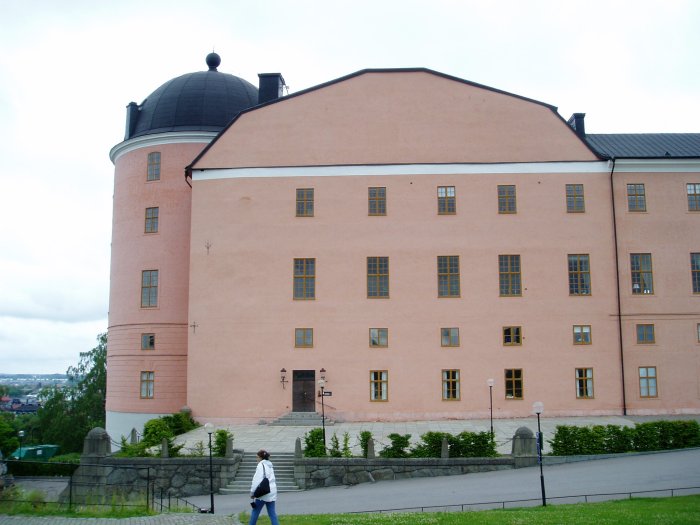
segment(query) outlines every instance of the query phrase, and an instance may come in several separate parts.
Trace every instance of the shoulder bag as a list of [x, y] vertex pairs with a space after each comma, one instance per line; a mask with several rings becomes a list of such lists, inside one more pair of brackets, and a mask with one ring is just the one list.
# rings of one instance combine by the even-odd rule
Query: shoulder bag
[[270, 486], [268, 478], [266, 476], [264, 464], [263, 465], [263, 473], [264, 477], [263, 479], [256, 488], [253, 494], [254, 498], [259, 498], [270, 493]]

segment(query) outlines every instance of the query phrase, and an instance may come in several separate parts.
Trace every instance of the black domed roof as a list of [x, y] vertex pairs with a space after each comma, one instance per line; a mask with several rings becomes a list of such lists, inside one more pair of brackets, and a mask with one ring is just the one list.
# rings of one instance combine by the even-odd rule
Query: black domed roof
[[182, 75], [167, 82], [157, 89], [142, 102], [134, 116], [136, 121], [130, 124], [131, 131], [126, 138], [131, 138], [156, 133], [179, 131], [220, 131], [241, 111], [257, 104], [258, 98], [258, 89], [245, 80], [230, 74], [218, 72], [217, 68], [221, 60], [218, 54], [210, 53], [206, 59], [209, 70]]

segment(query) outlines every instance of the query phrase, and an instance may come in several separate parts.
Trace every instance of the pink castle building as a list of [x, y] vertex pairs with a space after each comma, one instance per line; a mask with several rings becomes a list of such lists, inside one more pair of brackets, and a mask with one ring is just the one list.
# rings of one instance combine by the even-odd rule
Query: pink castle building
[[326, 416], [336, 420], [355, 421], [487, 418], [492, 392], [494, 417], [523, 417], [531, 414], [533, 401], [544, 401], [548, 416], [700, 413], [700, 134], [586, 135], [582, 113], [565, 122], [553, 106], [426, 69], [365, 70], [283, 97], [281, 74], [260, 74], [260, 91], [244, 80], [218, 71], [219, 57], [207, 56], [209, 71], [188, 74], [165, 83], [141, 104], [128, 105], [126, 139], [111, 150], [115, 179], [108, 359], [107, 430], [115, 439], [155, 417], [190, 407], [195, 418], [220, 424], [274, 420], [289, 413], [320, 411], [318, 380], [324, 380]]

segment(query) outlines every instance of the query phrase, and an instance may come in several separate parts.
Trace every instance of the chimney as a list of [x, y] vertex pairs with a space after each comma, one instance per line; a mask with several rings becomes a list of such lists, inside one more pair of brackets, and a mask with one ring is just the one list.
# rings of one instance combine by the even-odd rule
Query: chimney
[[138, 122], [139, 110], [138, 104], [135, 102], [130, 102], [127, 107], [126, 127], [125, 132], [125, 139], [123, 140], [128, 140], [133, 134], [135, 130], [137, 122]]
[[567, 122], [572, 128], [580, 138], [585, 139], [585, 126], [584, 121], [586, 113], [574, 113]]
[[258, 104], [261, 104], [275, 100], [283, 96], [284, 92], [283, 90], [286, 85], [281, 73], [263, 73], [258, 75], [259, 77], [259, 81]]

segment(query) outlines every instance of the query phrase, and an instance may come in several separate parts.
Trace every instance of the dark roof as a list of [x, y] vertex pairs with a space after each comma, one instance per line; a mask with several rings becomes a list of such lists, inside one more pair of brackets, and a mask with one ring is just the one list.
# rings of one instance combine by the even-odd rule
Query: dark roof
[[208, 71], [195, 72], [183, 75], [166, 82], [145, 99], [134, 113], [135, 122], [130, 123], [131, 130], [127, 130], [127, 138], [131, 138], [156, 133], [179, 131], [208, 131], [219, 132], [241, 111], [257, 104], [258, 98], [258, 89], [245, 80], [230, 74], [222, 73], [217, 70], [220, 60], [218, 55], [212, 53], [207, 56]]
[[586, 134], [585, 138], [594, 150], [602, 156], [614, 158], [695, 158], [700, 157], [700, 133], [645, 133], [643, 134]]

